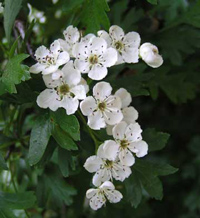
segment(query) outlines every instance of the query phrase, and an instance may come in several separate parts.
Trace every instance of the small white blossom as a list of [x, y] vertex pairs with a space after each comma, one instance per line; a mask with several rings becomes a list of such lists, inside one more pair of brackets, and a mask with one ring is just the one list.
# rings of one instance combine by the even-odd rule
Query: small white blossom
[[94, 188], [90, 189], [86, 192], [86, 196], [89, 200], [90, 198], [90, 207], [94, 210], [96, 210], [102, 207], [106, 202], [107, 199], [110, 203], [118, 203], [123, 197], [121, 193], [117, 190], [115, 190], [115, 187], [112, 182], [108, 181], [107, 181], [102, 184], [102, 185], [95, 189]]
[[2, 3], [0, 3], [0, 13], [1, 15], [4, 11], [4, 6], [3, 8]]
[[30, 23], [34, 20], [35, 20], [40, 23], [42, 24], [46, 22], [46, 18], [43, 11], [40, 11], [34, 8], [28, 3], [28, 5], [27, 3], [29, 9], [28, 20]]
[[59, 107], [65, 108], [67, 115], [74, 114], [78, 108], [79, 102], [79, 100], [85, 99], [88, 88], [81, 76], [80, 72], [77, 71], [73, 66], [73, 62], [71, 61], [64, 66], [62, 70], [58, 70], [58, 74], [60, 75], [60, 78], [56, 80], [52, 80], [52, 79], [51, 75], [47, 75], [43, 76], [44, 81], [46, 85], [48, 88], [41, 92], [37, 99], [37, 103], [39, 107], [44, 108], [49, 108], [53, 111], [56, 111]]
[[83, 115], [88, 116], [88, 124], [91, 129], [93, 129], [97, 130], [106, 127], [106, 124], [113, 125], [117, 124], [118, 123], [123, 119], [123, 115], [121, 111], [121, 101], [119, 97], [112, 95], [111, 96], [112, 88], [109, 83], [105, 82], [99, 82], [94, 86], [93, 91], [93, 96], [90, 96], [83, 100], [80, 105], [81, 110], [83, 114]]
[[[122, 111], [123, 117], [122, 121], [124, 121], [128, 124], [135, 123], [135, 122], [138, 118], [138, 113], [136, 109], [134, 107], [130, 106], [129, 106], [132, 101], [132, 98], [129, 92], [127, 92], [127, 90], [123, 88], [121, 88], [115, 92], [115, 96], [116, 96], [120, 97], [122, 104]], [[114, 126], [112, 125], [107, 125], [106, 130], [108, 135], [112, 135], [112, 130]]]
[[59, 39], [59, 41], [63, 50], [68, 52], [72, 58], [74, 56], [72, 52], [73, 51], [73, 47], [79, 42], [80, 38], [80, 34], [79, 30], [75, 27], [74, 27], [71, 25], [66, 28], [66, 29], [63, 33], [65, 40], [61, 39]]
[[126, 34], [124, 32], [122, 28], [116, 25], [112, 25], [109, 30], [109, 34], [105, 31], [104, 30], [98, 31], [98, 36], [105, 39], [107, 41], [108, 45], [116, 49], [118, 53], [118, 60], [116, 64], [120, 64], [125, 62], [128, 63], [137, 63], [139, 59], [139, 48], [141, 39], [139, 34], [136, 32], [130, 32]]
[[107, 44], [105, 40], [102, 38], [96, 37], [92, 37], [94, 36], [90, 34], [88, 39], [81, 42], [75, 46], [75, 48], [73, 52], [75, 56], [76, 60], [75, 61], [75, 67], [81, 71], [81, 73], [88, 73], [88, 77], [89, 77], [94, 80], [100, 80], [106, 77], [106, 76], [108, 72], [107, 68], [112, 66], [116, 63], [117, 59], [117, 52], [115, 49], [111, 48], [107, 48]]
[[150, 43], [145, 43], [141, 45], [140, 50], [140, 56], [144, 62], [147, 62], [145, 63], [153, 68], [157, 68], [160, 67], [163, 63], [163, 59], [161, 55], [159, 55], [159, 53], [158, 48], [154, 45]]
[[111, 140], [107, 140], [98, 148], [97, 155], [91, 156], [87, 159], [84, 165], [85, 168], [88, 172], [96, 174], [93, 177], [93, 184], [98, 187], [102, 183], [109, 180], [115, 179], [121, 181], [123, 181], [130, 176], [131, 172], [131, 171], [130, 167], [123, 165], [117, 157], [119, 146], [115, 141]]
[[50, 49], [50, 50], [45, 47], [46, 46], [41, 46], [37, 49], [35, 53], [35, 57], [38, 62], [34, 65], [30, 67], [30, 72], [33, 73], [37, 74], [41, 72], [42, 72], [43, 75], [52, 74], [56, 72], [60, 66], [66, 64], [69, 60], [69, 55], [68, 53], [64, 51], [62, 53], [60, 44], [58, 40], [56, 40], [51, 44]]
[[60, 0], [52, 0], [52, 3], [55, 4]]
[[127, 166], [132, 166], [135, 162], [135, 158], [133, 154], [131, 153], [133, 153], [138, 157], [142, 157], [146, 155], [148, 150], [148, 146], [146, 142], [142, 140], [142, 135], [141, 137], [142, 130], [140, 127], [139, 123], [129, 124], [129, 126], [126, 122], [122, 121], [113, 128], [113, 136], [116, 142], [119, 147], [119, 152], [118, 156], [121, 162], [122, 163]]

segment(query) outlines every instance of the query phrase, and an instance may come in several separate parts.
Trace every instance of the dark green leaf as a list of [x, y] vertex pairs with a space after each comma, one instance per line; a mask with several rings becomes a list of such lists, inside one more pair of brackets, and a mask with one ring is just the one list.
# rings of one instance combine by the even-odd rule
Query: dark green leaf
[[86, 0], [85, 3], [85, 4], [82, 10], [83, 10], [81, 16], [81, 20], [86, 27], [87, 31], [87, 33], [95, 33], [95, 35], [97, 31], [101, 29], [101, 25], [106, 29], [108, 30], [110, 25], [110, 23], [107, 15], [106, 12], [109, 11], [109, 7], [106, 0]]
[[10, 209], [25, 209], [30, 208], [35, 205], [36, 198], [33, 192], [17, 193], [10, 193], [0, 192], [0, 208], [3, 209], [7, 208]]
[[4, 27], [7, 39], [10, 44], [10, 38], [13, 25], [16, 17], [20, 10], [21, 6], [23, 0], [5, 0], [4, 18]]
[[4, 170], [8, 170], [8, 168], [5, 162], [4, 158], [1, 153], [0, 151], [0, 171], [1, 169]]
[[158, 0], [146, 0], [150, 3], [156, 5], [158, 4]]
[[53, 129], [52, 134], [57, 143], [63, 148], [69, 150], [77, 150], [78, 148], [74, 141], [71, 139], [69, 135], [65, 132], [57, 125], [55, 125]]
[[154, 151], [163, 149], [166, 145], [170, 136], [169, 134], [161, 132], [158, 132], [154, 129], [146, 129], [143, 133], [143, 138], [147, 143], [149, 147], [149, 151]]
[[0, 217], [3, 218], [17, 218], [13, 213], [11, 210], [7, 209], [1, 209], [0, 207]]
[[30, 56], [26, 54], [19, 54], [21, 55], [17, 55], [10, 59], [7, 64], [4, 72], [3, 73], [1, 81], [3, 82], [7, 91], [11, 93], [16, 93], [16, 90], [15, 85], [21, 83], [21, 81], [23, 81], [27, 79], [27, 70], [23, 65], [19, 64], [28, 57]]
[[40, 116], [36, 119], [35, 124], [31, 132], [30, 143], [30, 145], [28, 157], [30, 165], [33, 165], [39, 162], [42, 157], [44, 153], [50, 138], [51, 134], [51, 127], [50, 120], [48, 114]]

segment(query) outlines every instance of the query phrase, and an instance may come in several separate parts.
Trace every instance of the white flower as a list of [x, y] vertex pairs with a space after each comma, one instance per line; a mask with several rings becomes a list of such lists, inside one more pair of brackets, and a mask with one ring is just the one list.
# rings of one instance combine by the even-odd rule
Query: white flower
[[1, 15], [4, 11], [4, 6], [3, 8], [2, 3], [0, 3], [0, 13]]
[[[122, 111], [123, 117], [122, 121], [124, 121], [128, 124], [135, 123], [135, 122], [138, 118], [138, 113], [136, 109], [134, 107], [130, 106], [129, 106], [132, 101], [132, 98], [129, 92], [127, 92], [127, 90], [123, 88], [120, 88], [120, 89], [116, 91], [115, 96], [116, 96], [120, 97], [122, 104]], [[108, 135], [112, 135], [112, 130], [114, 126], [112, 125], [107, 125], [106, 130]]]
[[27, 4], [29, 9], [28, 20], [30, 23], [34, 20], [35, 20], [40, 23], [42, 24], [46, 22], [46, 18], [43, 11], [40, 11], [32, 7], [31, 4], [27, 3], [29, 4]]
[[38, 62], [34, 65], [30, 67], [30, 72], [36, 74], [42, 72], [43, 75], [51, 74], [56, 72], [60, 66], [66, 64], [69, 60], [69, 55], [67, 52], [63, 51], [62, 53], [60, 44], [58, 40], [55, 40], [52, 44], [51, 43], [50, 50], [45, 47], [46, 46], [41, 46], [37, 49], [35, 53], [35, 57]]
[[85, 168], [88, 172], [93, 173], [95, 172], [95, 175], [93, 177], [93, 183], [95, 186], [99, 186], [103, 182], [114, 179], [122, 181], [126, 178], [128, 178], [131, 173], [131, 171], [130, 167], [126, 166], [121, 163], [119, 159], [116, 159], [118, 154], [119, 146], [112, 140], [107, 140], [98, 148], [97, 155], [92, 156], [87, 159], [84, 165]]
[[90, 198], [90, 207], [94, 210], [96, 210], [100, 208], [106, 203], [106, 200], [107, 198], [110, 203], [118, 203], [123, 197], [121, 193], [117, 190], [115, 190], [115, 187], [112, 182], [108, 181], [106, 181], [99, 187], [95, 189], [94, 188], [90, 189], [86, 192], [86, 196], [89, 200]]
[[161, 55], [159, 55], [159, 53], [158, 48], [154, 45], [150, 43], [145, 43], [141, 45], [140, 50], [140, 55], [143, 61], [147, 63], [146, 64], [152, 67], [152, 68], [156, 68], [160, 67], [163, 63], [163, 59]]
[[130, 63], [137, 63], [139, 59], [139, 48], [141, 39], [139, 34], [136, 32], [130, 32], [126, 34], [124, 33], [123, 29], [116, 25], [112, 25], [109, 30], [109, 34], [105, 31], [104, 30], [98, 31], [98, 36], [105, 39], [107, 41], [108, 45], [114, 48], [118, 51], [118, 60], [116, 64], [120, 64], [125, 62]]
[[60, 0], [52, 0], [52, 3], [55, 4]]
[[87, 85], [85, 83], [81, 78], [81, 74], [73, 67], [73, 62], [71, 61], [64, 66], [62, 70], [58, 70], [58, 74], [60, 74], [60, 78], [56, 80], [52, 80], [52, 79], [51, 75], [47, 75], [43, 76], [44, 81], [46, 85], [48, 88], [41, 92], [37, 99], [37, 104], [42, 108], [49, 108], [53, 111], [55, 111], [59, 108], [61, 107], [66, 109], [66, 113], [69, 115], [74, 114], [78, 107], [80, 98], [81, 100], [86, 97], [86, 93], [88, 89]]
[[97, 37], [93, 37], [91, 34], [88, 40], [84, 40], [75, 46], [75, 48], [73, 52], [75, 56], [76, 60], [75, 61], [75, 67], [81, 71], [81, 73], [88, 73], [88, 77], [89, 77], [94, 80], [100, 80], [106, 77], [108, 71], [107, 68], [112, 66], [116, 63], [117, 59], [117, 53], [115, 49], [111, 48], [107, 48], [107, 44], [105, 40], [102, 38]]
[[119, 97], [111, 95], [112, 89], [112, 88], [109, 83], [105, 82], [99, 82], [94, 86], [93, 91], [93, 96], [90, 96], [83, 100], [80, 105], [81, 110], [83, 114], [83, 115], [88, 116], [88, 124], [91, 129], [93, 129], [97, 130], [106, 127], [106, 124], [113, 125], [117, 124], [118, 123], [123, 119], [123, 115], [121, 111], [121, 101]]
[[63, 33], [63, 34], [65, 38], [65, 40], [61, 39], [59, 39], [59, 41], [63, 50], [68, 52], [69, 53], [71, 57], [73, 57], [72, 50], [73, 52], [73, 48], [79, 41], [80, 37], [80, 33], [77, 28], [72, 26], [73, 25], [71, 25], [66, 28], [66, 29]]
[[142, 130], [140, 127], [138, 123], [130, 124], [128, 125], [126, 122], [122, 121], [113, 128], [113, 136], [116, 142], [119, 147], [119, 152], [118, 156], [122, 164], [126, 165], [127, 166], [132, 166], [135, 162], [135, 158], [132, 153], [133, 152], [138, 157], [142, 157], [146, 155], [148, 150], [148, 146], [146, 142], [142, 140], [142, 135], [141, 137]]

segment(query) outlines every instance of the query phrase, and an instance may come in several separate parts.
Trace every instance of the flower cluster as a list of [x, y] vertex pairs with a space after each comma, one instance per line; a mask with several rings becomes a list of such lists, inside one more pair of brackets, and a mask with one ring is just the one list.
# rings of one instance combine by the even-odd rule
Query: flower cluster
[[[125, 63], [137, 63], [140, 58], [150, 66], [154, 68], [159, 67], [163, 62], [163, 58], [159, 55], [157, 47], [149, 43], [145, 43], [140, 46], [141, 40], [140, 35], [135, 32], [130, 32], [126, 34], [118, 25], [111, 26], [108, 33], [104, 30], [98, 31], [97, 36], [93, 34], [89, 34], [83, 37], [76, 27], [70, 26], [63, 32], [64, 39], [55, 40], [51, 45], [49, 49], [44, 46], [40, 46], [35, 53], [35, 58], [37, 63], [30, 68], [30, 72], [35, 74], [42, 73], [46, 89], [40, 93], [37, 99], [37, 104], [42, 108], [48, 108], [54, 112], [61, 107], [65, 109], [67, 115], [73, 114], [77, 111], [79, 107], [83, 115], [87, 117], [87, 123], [89, 127], [94, 130], [106, 129], [108, 135], [112, 136], [113, 140], [107, 140], [100, 145], [96, 154], [87, 159], [84, 166], [87, 171], [94, 174], [92, 182], [96, 189], [89, 189], [85, 195], [90, 201], [90, 205], [92, 209], [97, 210], [105, 204], [106, 200], [112, 203], [118, 203], [122, 198], [122, 194], [116, 190], [113, 184], [113, 179], [123, 181], [132, 174], [131, 167], [135, 162], [135, 158], [140, 158], [146, 155], [148, 151], [148, 146], [146, 142], [142, 140], [142, 130], [139, 124], [136, 122], [138, 118], [138, 113], [135, 108], [131, 106], [132, 98], [129, 92], [125, 89], [121, 88], [114, 93], [110, 84], [101, 80], [106, 77], [109, 68], [115, 65]], [[86, 94], [90, 91], [88, 85], [85, 79], [86, 77], [99, 82], [95, 84], [91, 94]]]

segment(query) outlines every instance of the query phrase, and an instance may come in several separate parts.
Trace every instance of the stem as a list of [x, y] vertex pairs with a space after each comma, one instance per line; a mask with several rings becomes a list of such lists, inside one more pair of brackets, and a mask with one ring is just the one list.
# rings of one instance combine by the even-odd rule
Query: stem
[[78, 110], [78, 114], [80, 119], [81, 119], [83, 123], [86, 127], [89, 133], [95, 144], [95, 151], [97, 151], [97, 150], [99, 146], [98, 147], [98, 142], [92, 131], [87, 124], [85, 119], [80, 111], [81, 110]]

